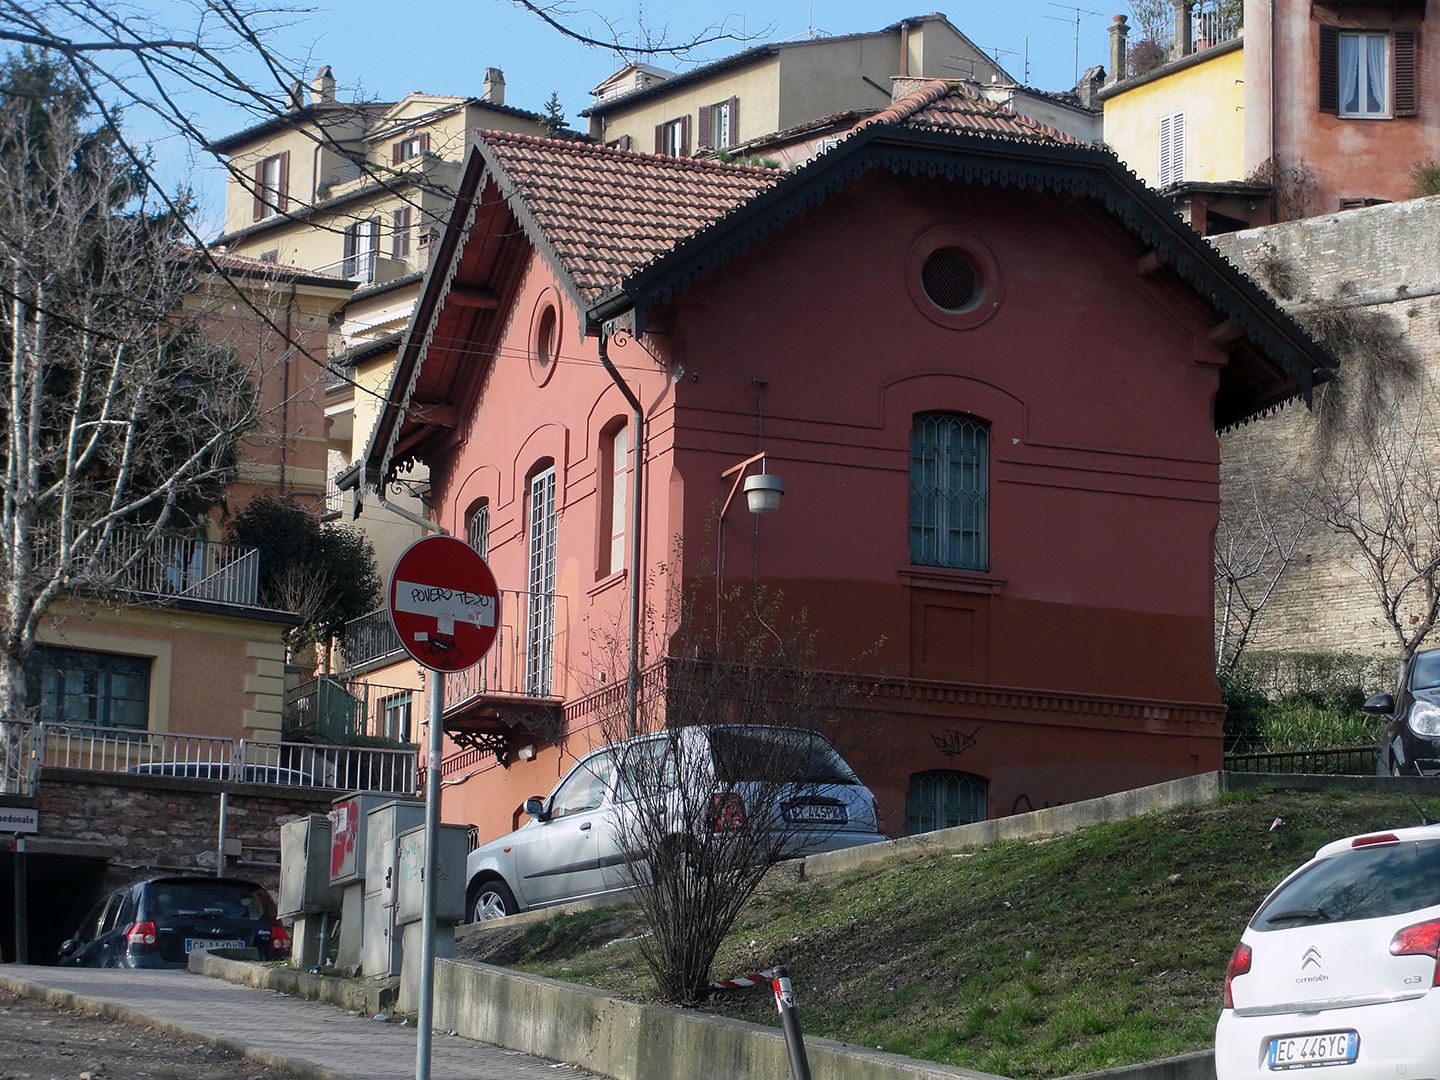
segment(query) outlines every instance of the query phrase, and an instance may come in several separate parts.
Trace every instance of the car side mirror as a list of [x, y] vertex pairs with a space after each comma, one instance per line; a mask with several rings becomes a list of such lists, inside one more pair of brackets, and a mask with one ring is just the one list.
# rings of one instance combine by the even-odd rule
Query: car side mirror
[[78, 943], [73, 939], [67, 939], [60, 946], [58, 955], [62, 957], [67, 956], [76, 950]]
[[1387, 715], [1393, 714], [1395, 706], [1394, 696], [1389, 693], [1379, 693], [1366, 700], [1362, 706], [1363, 711], [1370, 714]]
[[547, 820], [549, 816], [546, 811], [545, 800], [538, 796], [533, 796], [526, 799], [524, 805], [524, 813], [534, 819], [541, 821]]

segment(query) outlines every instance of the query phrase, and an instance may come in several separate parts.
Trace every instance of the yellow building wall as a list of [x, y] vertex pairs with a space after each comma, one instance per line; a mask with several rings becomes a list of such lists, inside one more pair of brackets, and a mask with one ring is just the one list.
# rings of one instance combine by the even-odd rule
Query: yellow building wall
[[53, 604], [36, 635], [42, 645], [150, 658], [149, 730], [202, 736], [279, 740], [281, 731], [285, 652], [281, 637], [287, 624], [170, 607], [137, 604], [112, 606], [70, 598]]
[[1185, 180], [1197, 182], [1234, 181], [1244, 179], [1243, 48], [1220, 49], [1214, 57], [1120, 92], [1103, 101], [1104, 140], [1141, 179], [1152, 186], [1157, 185], [1159, 161], [1158, 129], [1160, 117], [1185, 112]]
[[773, 56], [742, 70], [723, 74], [670, 94], [647, 99], [607, 115], [603, 139], [607, 144], [627, 135], [631, 137], [633, 149], [646, 152], [654, 151], [654, 127], [688, 115], [690, 119], [690, 146], [692, 155], [697, 147], [699, 109], [734, 98], [738, 99], [738, 144], [780, 129], [780, 100], [779, 57]]

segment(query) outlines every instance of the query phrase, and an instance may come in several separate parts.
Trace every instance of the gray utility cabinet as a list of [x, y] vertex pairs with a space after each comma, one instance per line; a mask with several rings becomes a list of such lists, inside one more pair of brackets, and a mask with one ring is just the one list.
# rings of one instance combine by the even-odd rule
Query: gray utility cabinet
[[[456, 824], [440, 824], [438, 837], [437, 898], [436, 922], [452, 924], [462, 922], [465, 916], [466, 882], [465, 878], [469, 843], [469, 827]], [[423, 825], [400, 833], [398, 858], [399, 886], [396, 901], [396, 922], [403, 925], [423, 919], [425, 847], [425, 830]]]
[[362, 969], [366, 977], [399, 975], [401, 965], [401, 942], [395, 919], [395, 896], [398, 886], [397, 844], [400, 833], [424, 825], [425, 807], [420, 801], [392, 801], [372, 807], [366, 815], [365, 838], [365, 863]]
[[[342, 916], [336, 965], [351, 972], [362, 965], [365, 910], [365, 884], [369, 811], [379, 806], [396, 802], [395, 795], [367, 792], [352, 792], [334, 800], [330, 814], [332, 833], [330, 867], [330, 883], [342, 889]], [[411, 801], [411, 805], [423, 808], [423, 803]]]
[[341, 908], [341, 889], [332, 885], [330, 877], [331, 843], [331, 822], [326, 815], [313, 814], [284, 824], [280, 828], [281, 866], [279, 914], [283, 917], [325, 913], [338, 913]]

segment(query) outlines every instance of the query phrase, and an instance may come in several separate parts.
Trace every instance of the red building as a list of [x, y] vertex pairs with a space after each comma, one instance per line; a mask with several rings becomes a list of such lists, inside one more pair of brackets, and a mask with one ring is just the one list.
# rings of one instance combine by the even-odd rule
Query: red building
[[[857, 656], [884, 637], [863, 683], [889, 754], [865, 774], [895, 835], [1080, 799], [1220, 767], [1223, 710], [1212, 670], [1212, 541], [1219, 491], [1216, 431], [1306, 394], [1331, 362], [1270, 300], [1198, 238], [1105, 151], [1081, 145], [947, 83], [928, 83], [792, 174], [487, 132], [466, 165], [456, 219], [442, 238], [366, 462], [372, 488], [412, 456], [430, 466], [437, 524], [483, 547], [504, 590], [502, 637], [485, 676], [448, 677], [445, 722], [456, 749], [446, 761], [446, 819], [478, 822], [482, 839], [507, 831], [524, 796], [545, 792], [595, 736], [596, 682], [590, 643], [596, 628], [628, 626], [632, 585], [648, 610], [658, 569], [688, 579], [721, 564], [726, 584], [759, 582], [806, 606], [832, 652]], [[738, 474], [722, 475], [759, 452], [786, 489], [779, 512], [752, 520], [738, 495], [717, 531], [716, 516]], [[416, 673], [412, 661], [373, 674], [397, 686]], [[632, 530], [639, 442], [640, 536]]]

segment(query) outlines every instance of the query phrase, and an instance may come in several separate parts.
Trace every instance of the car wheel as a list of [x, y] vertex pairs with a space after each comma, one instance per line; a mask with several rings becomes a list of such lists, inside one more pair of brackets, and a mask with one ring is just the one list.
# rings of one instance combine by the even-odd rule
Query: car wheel
[[519, 906], [512, 892], [502, 879], [492, 877], [480, 881], [471, 886], [469, 908], [470, 922], [481, 922], [505, 917], [519, 912]]

